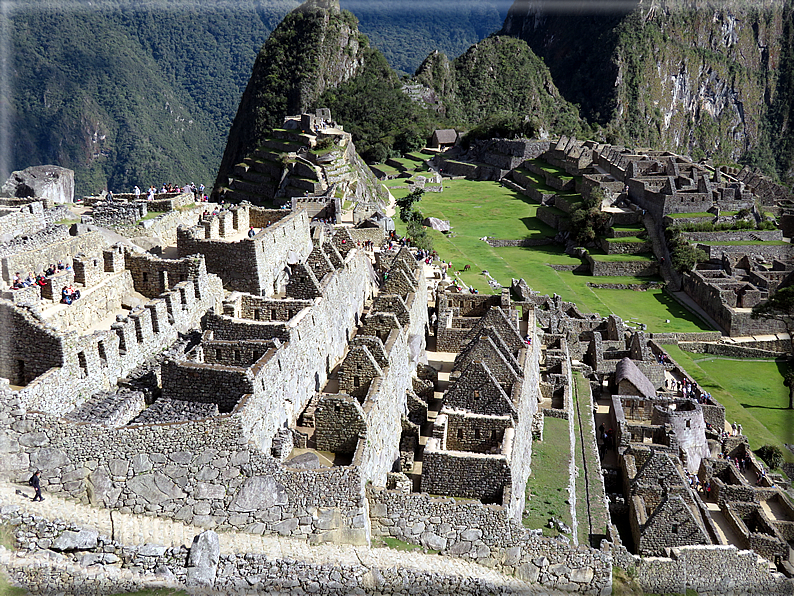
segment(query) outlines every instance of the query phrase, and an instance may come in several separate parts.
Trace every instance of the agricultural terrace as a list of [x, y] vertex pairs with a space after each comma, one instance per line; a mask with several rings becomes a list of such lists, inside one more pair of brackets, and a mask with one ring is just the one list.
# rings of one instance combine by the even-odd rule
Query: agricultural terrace
[[[709, 326], [659, 289], [640, 291], [593, 288], [587, 284], [638, 284], [661, 279], [642, 277], [592, 277], [586, 274], [554, 270], [549, 265], [579, 266], [582, 260], [565, 254], [561, 246], [556, 244], [533, 247], [514, 247], [494, 248], [479, 239], [485, 236], [506, 239], [554, 237], [556, 231], [536, 218], [538, 206], [525, 196], [491, 181], [445, 180], [443, 193], [427, 192], [417, 207], [424, 215], [449, 220], [452, 226], [452, 234], [446, 235], [428, 229], [440, 258], [451, 261], [461, 280], [483, 292], [492, 292], [481, 272], [486, 269], [501, 285], [509, 286], [512, 278], [524, 278], [532, 289], [549, 295], [558, 294], [568, 301], [575, 302], [582, 310], [607, 315], [613, 313], [628, 321], [645, 322], [651, 332], [685, 332], [710, 330]], [[389, 180], [387, 185], [396, 198], [408, 195], [408, 188], [399, 188], [405, 180]], [[591, 251], [595, 259], [646, 259], [650, 257], [639, 255], [604, 255], [598, 251]], [[405, 234], [405, 225], [395, 217], [398, 232]], [[460, 272], [466, 264], [472, 265], [469, 272]]]

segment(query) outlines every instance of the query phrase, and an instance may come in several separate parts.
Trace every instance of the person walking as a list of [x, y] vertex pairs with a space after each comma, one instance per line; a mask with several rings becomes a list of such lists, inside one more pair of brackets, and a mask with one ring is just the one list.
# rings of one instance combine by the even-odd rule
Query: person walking
[[35, 489], [35, 494], [32, 501], [42, 501], [44, 500], [41, 494], [40, 480], [40, 476], [41, 472], [37, 470], [30, 479], [29, 484]]
[[135, 197], [136, 201], [137, 200], [140, 198], [141, 190], [137, 185], [135, 185], [133, 190]]

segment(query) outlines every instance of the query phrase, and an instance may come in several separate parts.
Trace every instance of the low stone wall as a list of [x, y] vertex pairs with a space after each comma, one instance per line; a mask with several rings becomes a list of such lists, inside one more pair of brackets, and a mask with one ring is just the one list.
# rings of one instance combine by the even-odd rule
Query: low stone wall
[[742, 254], [756, 255], [760, 255], [770, 260], [777, 259], [785, 260], [791, 256], [794, 252], [794, 245], [788, 244], [781, 245], [777, 244], [759, 244], [737, 245], [727, 245], [723, 244], [715, 245], [710, 245], [698, 243], [697, 247], [705, 251], [709, 259], [720, 259], [723, 253], [734, 256]]
[[564, 542], [540, 536], [509, 520], [503, 507], [422, 494], [406, 494], [377, 487], [369, 487], [367, 493], [373, 536], [391, 536], [410, 543], [441, 551], [448, 555], [473, 559], [489, 567], [495, 567], [526, 581], [537, 582], [549, 588], [578, 592], [598, 593], [611, 585], [611, 571], [612, 559], [609, 554], [582, 546], [577, 547]]
[[763, 230], [746, 229], [742, 230], [730, 230], [714, 232], [686, 232], [682, 234], [685, 239], [691, 242], [708, 242], [731, 241], [746, 241], [750, 239], [768, 241], [779, 241], [783, 240], [782, 230]]
[[528, 238], [513, 240], [506, 240], [489, 237], [485, 240], [491, 247], [523, 247], [542, 246], [552, 244], [554, 243], [554, 239], [550, 237], [536, 238]]
[[[121, 309], [122, 299], [133, 294], [134, 290], [132, 277], [128, 269], [119, 273], [106, 276], [99, 285], [81, 289], [81, 297], [70, 305], [58, 305], [55, 310], [47, 315], [47, 322], [57, 329], [86, 331], [94, 324], [106, 318], [109, 312]], [[54, 300], [59, 303], [59, 297]]]
[[[114, 593], [136, 593], [144, 589], [177, 590], [187, 587], [191, 593], [213, 594], [250, 593], [266, 594], [285, 593], [301, 596], [309, 594], [343, 596], [368, 593], [389, 594], [423, 594], [484, 596], [494, 594], [525, 594], [527, 585], [508, 577], [493, 581], [461, 574], [458, 566], [448, 568], [446, 560], [439, 558], [433, 571], [425, 571], [410, 563], [398, 567], [360, 563], [319, 563], [256, 553], [220, 554], [218, 537], [211, 532], [199, 534], [192, 544], [167, 547], [154, 543], [138, 544], [121, 542], [90, 527], [55, 521], [16, 512], [14, 507], [4, 507], [0, 520], [12, 526], [15, 537], [22, 547], [21, 554], [36, 559], [27, 563], [13, 553], [0, 552], [0, 561], [8, 563], [4, 569], [14, 582], [34, 594], [62, 593], [98, 596]], [[364, 552], [365, 557], [375, 559], [378, 554]]]
[[658, 344], [675, 344], [679, 342], [718, 342], [722, 337], [722, 333], [718, 331], [710, 332], [684, 332], [662, 333], [653, 333], [649, 334], [649, 338], [653, 339]]
[[605, 237], [601, 242], [601, 248], [608, 254], [642, 254], [652, 252], [652, 246], [649, 241], [633, 242], [625, 242], [611, 241]]
[[548, 208], [542, 206], [537, 209], [536, 216], [542, 222], [560, 231], [566, 231], [570, 229], [571, 225], [568, 216], [556, 213]]
[[361, 243], [365, 241], [369, 241], [373, 242], [375, 247], [382, 245], [386, 237], [386, 233], [383, 228], [377, 227], [379, 228], [351, 228], [348, 230], [353, 240], [357, 243]]
[[34, 202], [16, 209], [12, 208], [0, 208], [0, 237], [6, 235], [19, 236], [33, 233], [45, 227], [45, 222], [44, 209], [41, 202]]
[[736, 358], [774, 358], [786, 355], [786, 352], [766, 350], [738, 344], [703, 342], [680, 342], [678, 345], [682, 350], [695, 353], [705, 353]]
[[657, 275], [659, 267], [657, 261], [600, 261], [593, 259], [589, 254], [585, 256], [590, 266], [591, 276], [634, 276], [639, 277]]
[[739, 550], [733, 546], [686, 546], [672, 549], [671, 558], [661, 557], [636, 558], [637, 581], [644, 590], [650, 593], [683, 593], [690, 590], [702, 595], [713, 594], [725, 594], [728, 586], [732, 592], [739, 593], [766, 594], [794, 594], [794, 583], [782, 574], [769, 572], [768, 563], [751, 550]]

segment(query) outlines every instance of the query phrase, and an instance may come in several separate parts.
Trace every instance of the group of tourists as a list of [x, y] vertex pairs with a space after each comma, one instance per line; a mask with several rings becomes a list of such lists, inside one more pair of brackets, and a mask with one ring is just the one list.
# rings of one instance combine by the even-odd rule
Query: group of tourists
[[18, 271], [12, 276], [11, 283], [11, 290], [17, 290], [36, 285], [44, 287], [47, 282], [47, 278], [56, 274], [56, 272], [63, 271], [73, 271], [71, 264], [65, 264], [60, 260], [55, 264], [51, 264], [42, 272], [40, 272], [36, 275], [30, 270], [25, 277], [23, 273]]
[[[192, 182], [181, 189], [178, 185], [163, 183], [158, 191], [154, 185], [150, 185], [147, 194], [147, 201], [153, 201], [157, 194], [177, 193], [186, 192], [193, 192], [195, 201], [202, 201], [206, 202], [208, 198], [205, 194], [205, 185], [201, 184], [197, 186]], [[141, 187], [134, 185], [133, 192], [136, 200], [139, 200], [142, 193]], [[106, 196], [107, 200], [113, 200], [113, 196], [111, 191], [107, 191]]]
[[690, 486], [695, 492], [701, 492], [706, 500], [710, 499], [711, 488], [711, 484], [708, 480], [702, 483], [697, 475], [687, 472], [687, 479]]

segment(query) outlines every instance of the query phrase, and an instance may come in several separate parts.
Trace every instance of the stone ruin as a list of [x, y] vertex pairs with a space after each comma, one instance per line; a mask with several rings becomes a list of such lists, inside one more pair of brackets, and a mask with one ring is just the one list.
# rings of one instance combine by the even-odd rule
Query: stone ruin
[[[590, 594], [608, 589], [613, 563], [624, 560], [642, 566], [644, 560], [627, 552], [613, 527], [602, 550], [539, 535], [521, 525], [533, 442], [541, 436], [544, 415], [575, 419], [571, 377], [575, 369], [607, 384], [625, 357], [658, 388], [653, 356], [661, 348], [618, 320], [579, 312], [573, 304], [527, 291], [521, 302], [512, 302], [507, 290], [493, 296], [440, 291], [430, 297], [422, 268], [409, 248], [377, 252], [374, 264], [345, 226], [312, 226], [307, 211], [268, 210], [242, 204], [201, 216], [176, 231], [173, 259], [109, 243], [104, 235], [85, 226], [42, 228], [3, 245], [3, 274], [64, 258], [73, 266], [39, 288], [9, 291], [0, 302], [0, 314], [8, 331], [0, 345], [0, 372], [5, 436], [1, 461], [5, 477], [20, 483], [40, 468], [44, 490], [123, 515], [142, 515], [207, 529], [286, 537], [315, 544], [367, 545], [383, 535], [477, 562], [525, 582]], [[628, 496], [634, 499], [641, 553], [680, 543], [642, 543], [653, 534], [651, 520], [672, 519], [694, 503], [676, 481], [682, 459], [693, 460], [678, 429], [699, 410], [704, 421], [718, 415], [718, 403], [692, 406], [662, 393], [656, 396], [666, 412], [651, 412], [649, 443], [630, 416], [619, 429]], [[786, 496], [769, 486], [762, 499], [719, 467], [719, 458], [703, 457], [697, 473], [711, 474], [749, 544], [772, 558], [789, 521], [770, 518], [763, 505], [788, 512]], [[195, 575], [192, 553], [161, 550], [146, 554], [181, 578]], [[81, 530], [27, 521], [22, 526], [40, 542]], [[782, 576], [754, 567], [737, 580], [743, 585], [785, 586]], [[131, 547], [100, 539], [78, 552], [102, 551], [101, 566]], [[670, 478], [654, 489], [649, 467], [638, 466], [644, 447]], [[228, 577], [213, 572], [207, 581], [222, 590], [248, 566], [227, 565]], [[75, 283], [84, 295], [69, 307], [57, 301], [64, 283]], [[447, 353], [450, 364], [435, 369], [424, 362], [430, 353]], [[704, 565], [722, 565], [736, 550], [704, 555]], [[640, 396], [618, 394], [616, 404], [630, 412], [630, 399], [654, 400], [645, 392]], [[640, 390], [646, 385], [632, 373], [614, 384]], [[641, 571], [648, 586], [659, 580], [660, 567], [651, 565]], [[274, 574], [293, 575], [302, 563], [293, 561]], [[715, 543], [706, 524], [706, 541], [681, 541], [687, 545]]]

